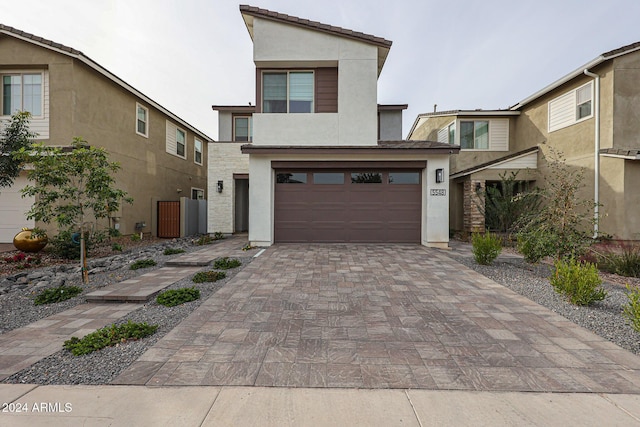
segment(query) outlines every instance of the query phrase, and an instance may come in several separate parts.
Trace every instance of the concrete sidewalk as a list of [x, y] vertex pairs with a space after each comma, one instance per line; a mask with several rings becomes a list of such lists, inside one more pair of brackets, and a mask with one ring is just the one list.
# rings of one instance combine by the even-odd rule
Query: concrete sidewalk
[[382, 390], [234, 387], [158, 387], [132, 386], [62, 386], [0, 385], [0, 395], [3, 405], [0, 415], [0, 425], [9, 426], [164, 426], [336, 426], [525, 426], [627, 426], [640, 425], [640, 396], [623, 394], [572, 394], [407, 390]]

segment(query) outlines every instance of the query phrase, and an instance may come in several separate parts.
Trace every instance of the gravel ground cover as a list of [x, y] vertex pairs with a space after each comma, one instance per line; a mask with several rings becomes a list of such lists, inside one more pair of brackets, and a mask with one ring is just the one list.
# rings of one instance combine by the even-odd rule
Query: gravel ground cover
[[[128, 315], [114, 322], [119, 325], [129, 321], [136, 322], [146, 322], [151, 325], [159, 325], [156, 333], [144, 339], [128, 342], [81, 356], [74, 356], [68, 351], [64, 349], [5, 379], [3, 383], [56, 384], [107, 384], [191, 313], [204, 301], [228, 282], [239, 271], [251, 261], [253, 257], [242, 257], [242, 266], [226, 271], [226, 278], [216, 282], [194, 283], [191, 275], [173, 284], [165, 289], [176, 289], [186, 287], [194, 287], [200, 290], [200, 299], [173, 307], [167, 307], [160, 305], [153, 299]], [[137, 270], [138, 275], [159, 267], [168, 259], [179, 255], [166, 256], [158, 254], [154, 259], [159, 262], [156, 267]], [[81, 295], [75, 303], [71, 302], [67, 308], [84, 301]], [[187, 251], [202, 249], [202, 246], [189, 247]], [[202, 268], [200, 271], [212, 270], [211, 266]], [[93, 282], [100, 282], [99, 277]]]

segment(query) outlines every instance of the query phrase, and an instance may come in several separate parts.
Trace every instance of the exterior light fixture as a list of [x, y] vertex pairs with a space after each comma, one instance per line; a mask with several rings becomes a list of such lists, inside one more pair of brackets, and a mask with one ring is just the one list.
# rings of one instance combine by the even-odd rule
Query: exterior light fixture
[[435, 170], [436, 176], [436, 183], [440, 183], [444, 182], [444, 170], [443, 168], [439, 168]]
[[218, 193], [222, 193], [223, 189], [223, 181], [221, 180], [219, 181], [217, 181], [217, 191]]

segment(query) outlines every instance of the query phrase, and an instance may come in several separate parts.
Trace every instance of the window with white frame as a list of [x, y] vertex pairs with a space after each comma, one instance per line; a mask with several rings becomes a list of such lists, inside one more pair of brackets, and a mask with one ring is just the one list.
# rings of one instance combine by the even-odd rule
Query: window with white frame
[[182, 130], [178, 128], [176, 130], [176, 153], [178, 156], [185, 157], [186, 137], [186, 133]]
[[204, 198], [204, 190], [202, 189], [196, 188], [192, 188], [191, 191], [191, 198], [195, 200], [203, 200]]
[[452, 145], [456, 144], [455, 143], [455, 130], [456, 126], [455, 122], [448, 126], [448, 143]]
[[460, 143], [461, 149], [489, 149], [489, 121], [460, 121]]
[[2, 115], [7, 116], [14, 114], [17, 111], [28, 111], [33, 117], [38, 117], [43, 115], [43, 78], [41, 73], [17, 73], [15, 74], [8, 74], [2, 75]]
[[149, 110], [140, 104], [136, 104], [136, 133], [144, 137], [148, 137], [148, 122]]
[[284, 72], [267, 72], [263, 73], [262, 84], [262, 95], [263, 99], [262, 109], [263, 113], [309, 113], [313, 112], [314, 106], [314, 73], [311, 71], [286, 71]]
[[548, 122], [549, 132], [551, 132], [564, 128], [593, 117], [593, 83], [589, 82], [577, 88], [563, 94], [555, 98], [548, 103]]
[[194, 142], [194, 162], [197, 164], [202, 165], [202, 159], [203, 155], [202, 154], [203, 144], [201, 140], [195, 139]]
[[252, 141], [252, 116], [234, 116], [233, 127], [234, 125], [233, 131], [234, 135], [233, 136], [233, 141]]

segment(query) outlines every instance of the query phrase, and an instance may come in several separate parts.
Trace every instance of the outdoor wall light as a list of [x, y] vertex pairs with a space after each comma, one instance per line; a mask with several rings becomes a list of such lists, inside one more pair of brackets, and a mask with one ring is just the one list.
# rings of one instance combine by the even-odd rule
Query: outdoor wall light
[[444, 182], [444, 170], [443, 168], [439, 168], [435, 170], [436, 174], [436, 183], [440, 183]]
[[218, 193], [222, 193], [223, 189], [223, 181], [221, 180], [219, 181], [217, 181], [217, 191]]

